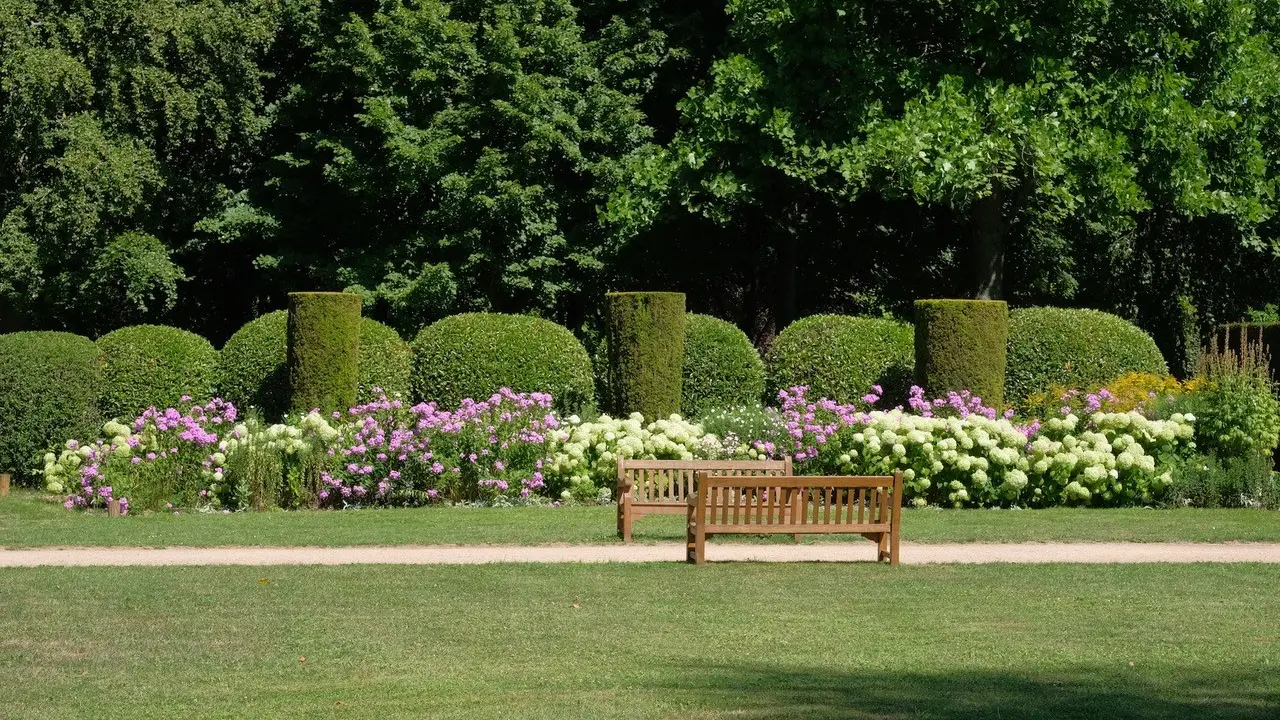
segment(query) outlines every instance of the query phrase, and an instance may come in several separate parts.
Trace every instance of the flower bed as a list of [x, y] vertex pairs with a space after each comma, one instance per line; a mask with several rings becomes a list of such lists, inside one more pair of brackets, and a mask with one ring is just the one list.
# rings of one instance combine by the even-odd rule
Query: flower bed
[[178, 506], [205, 510], [416, 505], [438, 502], [495, 504], [608, 501], [618, 457], [672, 459], [777, 457], [789, 452], [802, 474], [883, 474], [902, 470], [911, 503], [959, 506], [1129, 505], [1154, 502], [1168, 489], [1175, 466], [1194, 451], [1194, 416], [1176, 413], [1164, 420], [1149, 419], [1140, 411], [1110, 412], [1090, 399], [1085, 413], [1064, 405], [1061, 416], [1018, 423], [963, 392], [930, 400], [914, 387], [908, 408], [870, 410], [880, 397], [875, 391], [853, 405], [806, 398], [806, 387], [780, 392], [778, 411], [721, 415], [719, 425], [741, 419], [747, 437], [729, 429], [718, 435], [676, 415], [647, 424], [639, 414], [620, 420], [605, 415], [590, 421], [556, 415], [549, 394], [502, 392], [449, 409], [385, 397], [326, 417], [314, 411], [270, 426], [254, 418], [240, 419], [235, 407], [221, 400], [161, 410], [150, 408], [128, 425], [111, 421], [104, 426], [104, 439], [88, 442], [70, 441], [60, 455], [46, 455], [45, 482], [51, 492], [66, 493], [68, 508], [100, 507], [115, 496], [138, 510]]

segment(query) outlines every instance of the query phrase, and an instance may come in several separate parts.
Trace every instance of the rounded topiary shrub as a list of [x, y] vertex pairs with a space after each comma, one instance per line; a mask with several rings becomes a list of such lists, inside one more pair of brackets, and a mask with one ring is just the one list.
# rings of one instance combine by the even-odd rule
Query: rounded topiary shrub
[[683, 293], [659, 292], [623, 292], [606, 294], [607, 387], [611, 390], [610, 409], [619, 414], [638, 412], [650, 419], [663, 418], [680, 411], [685, 335], [685, 297]]
[[685, 319], [684, 359], [682, 373], [681, 412], [687, 417], [696, 417], [702, 412], [711, 408], [753, 405], [760, 403], [764, 393], [765, 382], [764, 365], [758, 352], [744, 332], [732, 323], [707, 315], [688, 313]]
[[[228, 340], [221, 352], [218, 385], [218, 395], [239, 407], [258, 407], [268, 418], [277, 418], [288, 410], [287, 331], [288, 311], [281, 310], [265, 314], [247, 323]], [[362, 318], [359, 369], [359, 402], [374, 400], [373, 387], [381, 387], [390, 396], [410, 397], [413, 356], [411, 347], [387, 326], [369, 318]]]
[[558, 409], [575, 412], [592, 405], [594, 398], [591, 361], [584, 347], [568, 329], [544, 319], [528, 316], [485, 313], [465, 313], [444, 318], [423, 329], [413, 341], [414, 355], [413, 390], [416, 398], [437, 403], [443, 407], [455, 407], [465, 398], [484, 400], [503, 387], [519, 392], [546, 392], [552, 395]]
[[97, 437], [102, 422], [98, 406], [101, 378], [97, 344], [85, 337], [63, 332], [19, 332], [0, 336], [0, 471], [13, 473], [19, 483], [30, 484], [37, 478], [44, 453], [70, 439], [87, 439]]
[[1167, 374], [1166, 362], [1156, 344], [1149, 335], [1133, 324], [1117, 316], [1095, 310], [1055, 308], [1024, 308], [1010, 312], [1008, 347], [1008, 369], [1006, 377], [1006, 395], [1013, 401], [1021, 401], [1033, 394], [1044, 392], [1054, 386], [1077, 388], [1095, 386], [1130, 372]]
[[176, 407], [184, 395], [203, 402], [211, 398], [214, 393], [219, 360], [217, 351], [206, 339], [193, 333], [173, 327], [154, 325], [141, 325], [121, 328], [98, 338], [103, 380], [100, 404], [104, 418], [131, 418], [151, 406], [159, 408]]
[[800, 385], [809, 386], [808, 397], [815, 399], [824, 397], [843, 403], [857, 402], [877, 384], [884, 390], [882, 405], [895, 405], [905, 401], [911, 380], [913, 357], [912, 331], [908, 325], [890, 319], [857, 317], [842, 315], [814, 315], [799, 320], [786, 327], [776, 338], [766, 357], [768, 395], [773, 398], [781, 390]]
[[376, 388], [380, 388], [387, 396], [407, 398], [411, 395], [413, 367], [413, 351], [411, 345], [400, 337], [394, 329], [382, 323], [369, 318], [362, 318], [361, 324], [359, 364], [358, 400], [363, 402], [377, 398]]

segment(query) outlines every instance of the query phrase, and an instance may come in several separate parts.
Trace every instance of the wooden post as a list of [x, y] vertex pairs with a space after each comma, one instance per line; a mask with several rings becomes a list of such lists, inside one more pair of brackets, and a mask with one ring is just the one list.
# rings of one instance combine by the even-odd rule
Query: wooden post
[[113, 498], [108, 501], [108, 516], [114, 518], [121, 516], [121, 509], [120, 500]]
[[0, 473], [0, 498], [7, 497], [10, 493], [11, 476], [10, 473]]

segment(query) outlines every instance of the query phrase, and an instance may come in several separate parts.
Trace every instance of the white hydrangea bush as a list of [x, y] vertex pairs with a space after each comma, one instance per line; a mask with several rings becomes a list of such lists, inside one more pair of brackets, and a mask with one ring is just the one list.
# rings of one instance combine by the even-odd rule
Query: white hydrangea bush
[[646, 424], [642, 414], [634, 413], [622, 420], [602, 414], [596, 421], [584, 422], [576, 415], [570, 417], [550, 435], [549, 453], [552, 461], [544, 468], [547, 476], [567, 485], [573, 495], [595, 494], [599, 489], [613, 489], [618, 458], [686, 460], [711, 456], [721, 452], [719, 438], [705, 433], [701, 425], [687, 421], [677, 414]]

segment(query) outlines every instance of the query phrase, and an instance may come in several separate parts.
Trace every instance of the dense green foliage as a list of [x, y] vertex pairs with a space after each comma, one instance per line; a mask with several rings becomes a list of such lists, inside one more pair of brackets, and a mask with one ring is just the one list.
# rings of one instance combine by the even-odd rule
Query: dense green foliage
[[608, 401], [608, 410], [623, 416], [638, 412], [651, 420], [663, 418], [680, 411], [682, 395], [682, 368], [685, 356], [686, 328], [685, 297], [684, 293], [642, 292], [609, 293], [606, 297], [607, 386], [612, 394]]
[[438, 403], [442, 407], [456, 407], [464, 399], [484, 400], [503, 387], [518, 392], [546, 392], [551, 394], [558, 408], [568, 411], [579, 411], [594, 405], [594, 395], [591, 360], [580, 342], [566, 328], [536, 317], [485, 313], [466, 313], [447, 317], [423, 329], [412, 343], [415, 356], [413, 387], [415, 399]]
[[988, 407], [1001, 409], [1004, 403], [1006, 375], [1006, 357], [1009, 332], [1009, 315], [1007, 305], [999, 301], [961, 300], [920, 300], [915, 303], [915, 381], [935, 398], [949, 392], [968, 391], [983, 400]]
[[323, 411], [346, 410], [355, 404], [358, 391], [361, 332], [361, 297], [350, 293], [310, 292], [290, 294], [287, 324], [287, 354], [290, 410], [297, 412], [306, 412], [317, 408]]
[[97, 346], [87, 338], [63, 332], [20, 332], [0, 336], [0, 434], [0, 471], [14, 473], [19, 483], [34, 480], [43, 464], [41, 458], [45, 452], [62, 444], [69, 438], [93, 436], [101, 423], [98, 402], [101, 380]]
[[1012, 310], [1009, 319], [1008, 357], [1005, 393], [1010, 402], [1020, 402], [1031, 394], [1043, 392], [1056, 385], [1071, 388], [1085, 388], [1109, 381], [1129, 372], [1168, 374], [1165, 361], [1154, 341], [1142, 330], [1119, 317], [1098, 311], [1060, 308], [1027, 308]]
[[892, 406], [905, 401], [912, 376], [914, 357], [912, 329], [908, 326], [895, 320], [834, 315], [815, 315], [793, 322], [777, 337], [766, 358], [768, 373], [768, 393], [771, 398], [780, 391], [798, 385], [809, 386], [809, 397], [827, 397], [843, 403], [854, 403], [873, 390], [872, 385], [881, 385], [887, 405]]
[[294, 290], [343, 287], [362, 295], [366, 312], [408, 337], [450, 312], [477, 310], [539, 314], [588, 334], [600, 324], [605, 288], [645, 287], [688, 292], [690, 307], [732, 321], [763, 347], [793, 319], [820, 312], [907, 316], [916, 297], [1002, 296], [1015, 303], [1097, 307], [1136, 320], [1181, 371], [1186, 296], [1205, 330], [1278, 298], [1276, 153], [1280, 147], [1280, 14], [1274, 0], [1152, 0], [1146, 3], [934, 2], [653, 0], [123, 0], [110, 2], [7, 0], [0, 7], [0, 185], [0, 329], [67, 329], [96, 336], [129, 323], [164, 321], [219, 342]]
[[374, 388], [379, 388], [390, 397], [406, 398], [410, 398], [413, 367], [413, 348], [392, 328], [369, 318], [362, 318], [360, 328], [358, 400], [365, 401], [377, 398]]
[[[288, 410], [287, 333], [287, 310], [268, 313], [244, 325], [227, 342], [221, 351], [217, 388], [221, 397], [242, 408], [257, 407], [267, 418], [276, 418]], [[373, 387], [380, 387], [389, 395], [410, 396], [413, 361], [412, 348], [387, 326], [369, 318], [362, 318], [359, 369], [359, 401], [374, 400]]]
[[143, 325], [122, 328], [105, 335], [96, 341], [99, 349], [103, 383], [99, 403], [104, 417], [130, 419], [151, 406], [161, 409], [177, 406], [184, 395], [202, 403], [213, 397], [219, 363], [219, 354], [207, 340], [193, 333], [167, 326]]
[[687, 417], [700, 417], [703, 411], [711, 408], [758, 405], [763, 399], [765, 383], [764, 365], [758, 352], [744, 333], [731, 323], [708, 315], [688, 313], [685, 320], [685, 340], [680, 412]]

